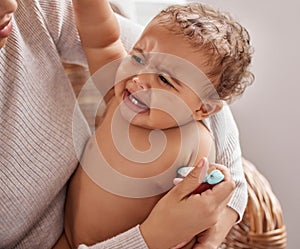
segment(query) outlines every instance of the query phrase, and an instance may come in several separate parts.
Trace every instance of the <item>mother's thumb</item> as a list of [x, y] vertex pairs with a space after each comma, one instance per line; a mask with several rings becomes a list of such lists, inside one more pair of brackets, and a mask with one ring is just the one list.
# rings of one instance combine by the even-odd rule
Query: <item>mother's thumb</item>
[[208, 167], [208, 162], [206, 158], [202, 158], [199, 162], [194, 168], [179, 184], [174, 187], [174, 192], [177, 192], [178, 197], [181, 199], [185, 197], [195, 190], [203, 180], [205, 177]]

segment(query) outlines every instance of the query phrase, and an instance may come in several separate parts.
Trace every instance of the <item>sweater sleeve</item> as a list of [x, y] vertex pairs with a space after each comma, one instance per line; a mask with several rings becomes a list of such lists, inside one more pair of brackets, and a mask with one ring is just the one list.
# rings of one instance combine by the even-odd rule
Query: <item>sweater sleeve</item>
[[[55, 44], [63, 62], [73, 63], [85, 66], [87, 65], [87, 63], [83, 48], [82, 48], [79, 35], [77, 29], [73, 9], [72, 0], [38, 0], [40, 10], [50, 34]], [[117, 15], [121, 31], [121, 39], [127, 52], [131, 48], [133, 44], [137, 39], [142, 30], [142, 26], [141, 26], [126, 18]]]
[[85, 245], [81, 245], [77, 248], [79, 249], [128, 249], [148, 249], [148, 248], [140, 232], [139, 225], [137, 225], [131, 229], [106, 241], [97, 244], [89, 247]]
[[85, 66], [87, 65], [87, 63], [84, 52], [81, 45], [80, 39], [78, 34], [73, 11], [72, 0], [37, 0], [37, 5], [43, 17], [46, 26], [60, 55], [62, 61], [64, 62], [77, 64]]
[[216, 163], [222, 164], [228, 167], [230, 171], [232, 177], [236, 184], [236, 188], [230, 201], [228, 205], [238, 213], [239, 217], [238, 222], [242, 219], [247, 203], [247, 183], [245, 178], [243, 169], [242, 162], [241, 150], [239, 140], [239, 132], [232, 114], [229, 107], [226, 104], [221, 111], [214, 115], [210, 119], [210, 127], [213, 133], [215, 139], [216, 151]]

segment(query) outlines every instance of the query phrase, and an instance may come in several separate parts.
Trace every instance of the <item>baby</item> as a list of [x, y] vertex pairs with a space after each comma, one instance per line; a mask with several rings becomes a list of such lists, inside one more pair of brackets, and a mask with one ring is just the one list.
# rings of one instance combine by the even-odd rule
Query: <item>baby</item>
[[[248, 69], [251, 60], [251, 49], [248, 32], [228, 15], [207, 6], [199, 4], [179, 5], [171, 6], [161, 12], [149, 23], [128, 55], [120, 42], [118, 24], [107, 1], [98, 1], [74, 0], [76, 18], [81, 40], [87, 56], [90, 71], [99, 90], [103, 85], [110, 84], [114, 93], [106, 95], [106, 110], [95, 132], [88, 142], [79, 166], [71, 180], [68, 191], [65, 212], [65, 234], [70, 247], [75, 248], [80, 244], [92, 245], [118, 234], [144, 221], [160, 198], [173, 186], [173, 180], [179, 167], [183, 165], [195, 165], [203, 157], [215, 158], [213, 152], [214, 142], [205, 119], [222, 109], [224, 101], [230, 102], [237, 96], [241, 95], [254, 78]], [[98, 83], [97, 78], [112, 73], [114, 81]], [[189, 243], [185, 248], [189, 248], [193, 245]]]

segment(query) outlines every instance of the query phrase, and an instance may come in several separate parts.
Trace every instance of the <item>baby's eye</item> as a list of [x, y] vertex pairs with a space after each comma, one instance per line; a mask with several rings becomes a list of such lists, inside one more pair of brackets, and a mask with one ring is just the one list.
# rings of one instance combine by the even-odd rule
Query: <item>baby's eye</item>
[[131, 59], [135, 62], [137, 62], [139, 64], [145, 65], [143, 58], [137, 55], [131, 55]]
[[165, 77], [161, 74], [160, 73], [159, 78], [163, 84], [164, 84], [170, 87], [174, 88], [174, 86], [165, 78], [167, 77]]

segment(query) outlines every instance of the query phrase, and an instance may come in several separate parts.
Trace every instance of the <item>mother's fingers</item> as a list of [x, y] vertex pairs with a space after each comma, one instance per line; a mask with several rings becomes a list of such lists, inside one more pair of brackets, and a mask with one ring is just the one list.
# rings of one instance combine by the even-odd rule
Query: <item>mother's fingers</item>
[[232, 178], [230, 174], [229, 170], [226, 166], [219, 164], [210, 164], [210, 168], [218, 169], [219, 170], [223, 173], [224, 177], [224, 181], [230, 181]]
[[202, 158], [204, 159], [201, 159], [198, 165], [181, 181], [172, 189], [171, 189], [169, 193], [171, 194], [171, 193], [175, 195], [180, 200], [186, 197], [187, 196], [202, 182], [208, 167], [207, 158]]
[[230, 199], [233, 192], [235, 188], [235, 184], [233, 180], [226, 178], [228, 179], [224, 179], [224, 181], [216, 185], [210, 190], [208, 190], [202, 193], [203, 197], [207, 198], [212, 203], [210, 204], [215, 204], [216, 208], [218, 207], [222, 208], [226, 206]]

